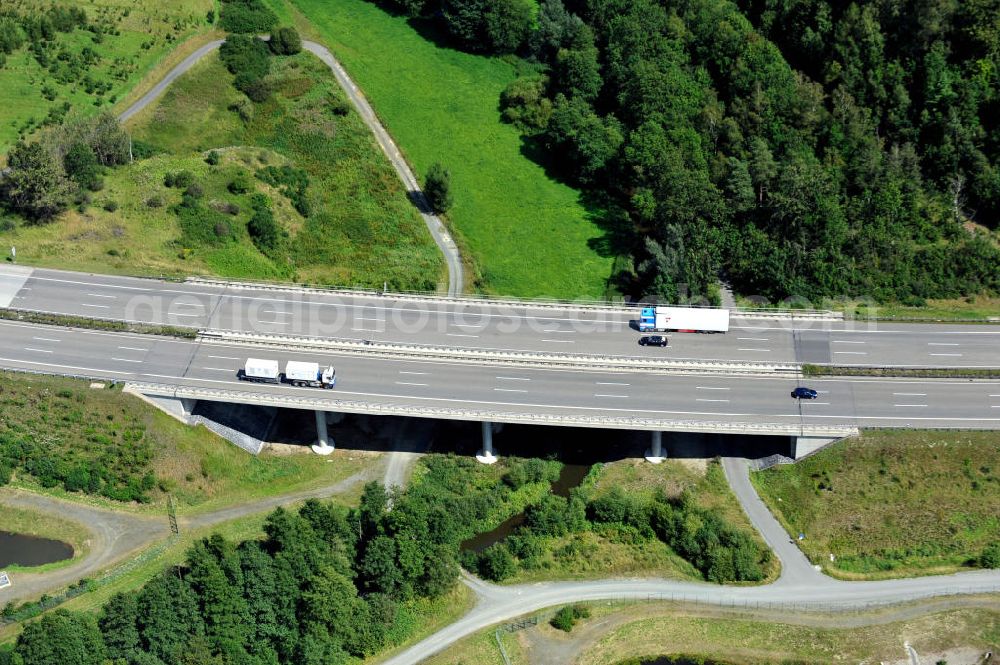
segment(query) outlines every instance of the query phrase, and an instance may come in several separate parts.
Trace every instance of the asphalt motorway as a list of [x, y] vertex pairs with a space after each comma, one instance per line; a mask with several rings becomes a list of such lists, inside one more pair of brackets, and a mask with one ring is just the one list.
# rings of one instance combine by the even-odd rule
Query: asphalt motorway
[[[805, 424], [816, 425], [993, 429], [1000, 427], [1000, 381], [916, 381], [861, 379], [811, 380], [811, 385], [821, 392], [815, 401], [799, 401], [789, 398], [795, 381], [775, 378], [665, 375], [642, 372], [607, 372], [503, 367], [460, 362], [410, 360], [345, 353], [264, 349], [238, 344], [185, 340], [146, 335], [113, 333], [0, 321], [0, 366], [15, 369], [284, 396], [293, 395], [330, 400], [330, 410], [337, 410], [337, 400], [427, 408], [446, 407], [490, 411], [500, 420], [506, 414], [581, 414], [604, 419], [643, 418], [688, 422]], [[250, 356], [286, 362], [292, 360], [333, 364], [337, 370], [337, 387], [331, 391], [238, 381], [237, 372]]]
[[402, 343], [473, 349], [645, 357], [651, 356], [682, 360], [781, 363], [827, 363], [856, 366], [940, 367], [1000, 367], [1000, 326], [750, 319], [734, 317], [729, 334], [672, 333], [668, 348], [639, 347], [639, 333], [633, 328], [637, 311], [593, 311], [469, 301], [423, 300], [371, 294], [325, 293], [289, 289], [271, 290], [190, 282], [180, 283], [112, 276], [103, 276], [39, 269], [16, 273], [12, 267], [0, 267], [0, 306], [71, 315], [256, 333]]

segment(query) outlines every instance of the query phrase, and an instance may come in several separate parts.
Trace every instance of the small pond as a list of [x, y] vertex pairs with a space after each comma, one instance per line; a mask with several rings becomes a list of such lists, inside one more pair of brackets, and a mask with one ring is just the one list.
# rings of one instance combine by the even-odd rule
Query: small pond
[[[478, 553], [494, 544], [503, 540], [526, 520], [523, 512], [510, 517], [493, 530], [479, 534], [461, 543], [461, 550], [470, 550]], [[585, 465], [565, 464], [562, 468], [558, 479], [551, 486], [552, 494], [563, 497], [568, 497], [570, 490], [578, 486], [589, 472], [590, 466]]]
[[69, 559], [74, 555], [73, 547], [67, 543], [56, 540], [0, 531], [0, 568], [12, 565], [16, 565], [28, 567], [41, 565]]

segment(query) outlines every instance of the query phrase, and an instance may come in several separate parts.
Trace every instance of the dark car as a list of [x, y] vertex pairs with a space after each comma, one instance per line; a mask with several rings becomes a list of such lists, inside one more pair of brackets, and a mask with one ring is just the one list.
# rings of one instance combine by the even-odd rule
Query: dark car
[[667, 337], [658, 335], [652, 336], [644, 336], [639, 339], [639, 344], [643, 346], [655, 346], [664, 347], [668, 346], [668, 341]]
[[805, 387], [798, 387], [791, 392], [791, 398], [812, 400], [818, 398], [818, 392], [813, 389]]

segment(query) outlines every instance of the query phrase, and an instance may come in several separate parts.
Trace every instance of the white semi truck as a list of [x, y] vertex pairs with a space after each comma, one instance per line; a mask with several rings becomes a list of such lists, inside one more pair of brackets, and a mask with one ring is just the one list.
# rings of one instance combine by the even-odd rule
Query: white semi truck
[[689, 332], [726, 333], [729, 329], [729, 309], [673, 307], [661, 306], [655, 307], [649, 306], [642, 308], [638, 324], [640, 332], [665, 332], [670, 331]]
[[302, 387], [333, 388], [336, 382], [336, 373], [332, 365], [322, 369], [317, 363], [290, 361], [286, 363], [285, 372], [280, 374], [278, 361], [250, 358], [246, 362], [244, 367], [238, 374], [239, 379], [253, 382], [268, 383], [288, 383], [292, 385]]

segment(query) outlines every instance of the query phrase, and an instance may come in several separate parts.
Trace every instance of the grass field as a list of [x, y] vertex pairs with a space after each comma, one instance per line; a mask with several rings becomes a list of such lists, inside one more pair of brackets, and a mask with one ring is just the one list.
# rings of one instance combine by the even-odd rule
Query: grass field
[[864, 433], [861, 437], [841, 442], [793, 465], [779, 466], [752, 475], [752, 480], [765, 501], [790, 532], [806, 534], [800, 545], [811, 560], [839, 577], [868, 578], [947, 573], [967, 566], [988, 543], [1000, 540], [1000, 434], [984, 432], [951, 432], [889, 431]]
[[[85, 9], [90, 21], [102, 26], [103, 40], [95, 41], [91, 32], [77, 29], [71, 33], [57, 33], [56, 42], [59, 49], [75, 56], [88, 46], [100, 59], [87, 70], [93, 81], [110, 83], [110, 89], [99, 94], [87, 92], [79, 77], [68, 80], [57, 71], [41, 66], [26, 45], [8, 56], [6, 65], [0, 71], [0, 89], [4, 90], [4, 103], [0, 109], [0, 152], [5, 152], [22, 131], [29, 131], [46, 117], [51, 110], [67, 102], [80, 113], [90, 113], [109, 106], [125, 95], [179, 43], [196, 32], [209, 29], [205, 14], [216, 5], [214, 0], [175, 0], [165, 3], [148, 0], [90, 0], [86, 3], [72, 3]], [[4, 8], [23, 14], [35, 14], [60, 3], [53, 0], [10, 0], [3, 3]], [[41, 91], [50, 89], [50, 100]]]
[[268, 0], [281, 16], [294, 17], [289, 1], [300, 11], [299, 26], [308, 34], [313, 34], [333, 51], [368, 98], [420, 179], [434, 161], [451, 169], [455, 206], [448, 214], [452, 226], [481, 273], [480, 286], [485, 292], [517, 296], [604, 297], [613, 259], [590, 247], [600, 245], [605, 235], [597, 220], [601, 212], [582, 205], [579, 192], [550, 178], [543, 168], [524, 155], [518, 130], [500, 122], [498, 107], [500, 93], [515, 76], [515, 67], [507, 61], [462, 53], [427, 39], [404, 18], [391, 16], [374, 4], [363, 0]]
[[117, 439], [115, 432], [130, 431], [141, 432], [140, 443], [153, 451], [149, 467], [158, 479], [158, 487], [151, 492], [152, 505], [125, 504], [65, 491], [60, 487], [42, 488], [31, 476], [15, 475], [11, 485], [60, 497], [82, 500], [119, 509], [143, 510], [162, 513], [165, 489], [175, 497], [180, 514], [192, 514], [267, 497], [334, 483], [373, 463], [375, 456], [338, 450], [333, 456], [324, 458], [310, 454], [251, 456], [201, 427], [188, 427], [143, 402], [116, 389], [91, 390], [83, 381], [53, 377], [0, 374], [3, 382], [0, 393], [3, 409], [0, 415], [0, 433], [9, 432], [32, 440], [48, 442], [54, 457], [67, 460], [100, 454], [90, 441]]
[[16, 565], [7, 566], [7, 571], [28, 570], [40, 572], [73, 564], [88, 553], [90, 534], [81, 524], [60, 518], [47, 512], [4, 506], [0, 510], [0, 530], [19, 534], [52, 539], [67, 543], [73, 547], [73, 556], [67, 560], [26, 568]]
[[[211, 274], [223, 277], [297, 281], [352, 286], [434, 289], [443, 277], [443, 263], [422, 222], [364, 124], [353, 112], [341, 119], [328, 112], [329, 99], [344, 99], [326, 66], [309, 54], [275, 60], [271, 82], [277, 91], [268, 102], [255, 106], [253, 119], [246, 124], [228, 107], [243, 97], [230, 84], [232, 77], [213, 53], [174, 84], [159, 101], [135, 117], [129, 125], [135, 137], [156, 147], [162, 154], [113, 171], [86, 211], [72, 210], [50, 225], [20, 227], [2, 235], [18, 247], [18, 259], [26, 263], [89, 271], [163, 275]], [[240, 212], [223, 218], [231, 230], [225, 240], [201, 245], [186, 238], [172, 206], [181, 201], [181, 191], [163, 186], [165, 174], [185, 170], [193, 173], [205, 192], [204, 201], [212, 209], [235, 203]], [[254, 246], [245, 228], [252, 211], [249, 194], [235, 195], [226, 186], [241, 172], [272, 201], [278, 223], [291, 235], [279, 253], [265, 255]], [[257, 168], [287, 165], [305, 170], [311, 179], [308, 193], [313, 213], [305, 219], [279, 191], [252, 177]], [[223, 160], [217, 167], [205, 164], [205, 153], [218, 148]], [[163, 205], [152, 208], [147, 201], [159, 198]], [[112, 212], [103, 207], [110, 201], [118, 205]]]

